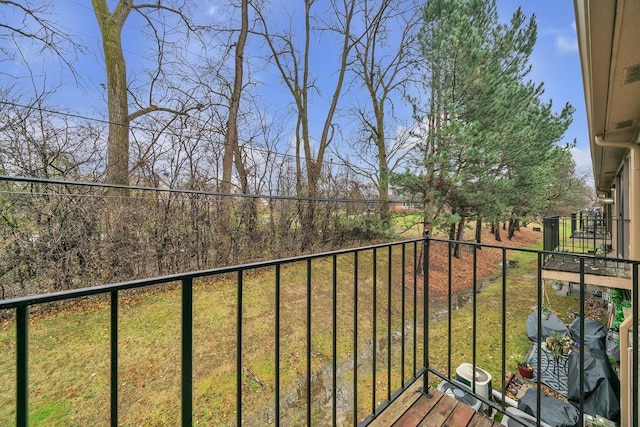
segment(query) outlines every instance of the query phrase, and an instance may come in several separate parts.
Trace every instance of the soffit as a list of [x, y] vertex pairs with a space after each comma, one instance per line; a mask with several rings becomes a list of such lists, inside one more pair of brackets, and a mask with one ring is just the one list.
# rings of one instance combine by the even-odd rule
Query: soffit
[[595, 145], [595, 136], [600, 136], [609, 141], [629, 142], [635, 137], [640, 123], [640, 32], [638, 28], [640, 24], [640, 0], [575, 0], [576, 22], [582, 67], [589, 126], [590, 142], [596, 190], [605, 191], [614, 183], [616, 173], [626, 152], [625, 148], [602, 147]]

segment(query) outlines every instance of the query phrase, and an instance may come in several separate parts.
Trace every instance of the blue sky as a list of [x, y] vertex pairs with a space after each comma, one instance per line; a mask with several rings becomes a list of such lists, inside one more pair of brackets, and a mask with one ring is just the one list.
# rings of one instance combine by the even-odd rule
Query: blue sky
[[[579, 172], [589, 172], [591, 165], [589, 156], [588, 137], [580, 64], [575, 33], [573, 2], [568, 0], [541, 0], [533, 1], [498, 0], [499, 17], [506, 22], [519, 5], [527, 16], [536, 15], [538, 26], [538, 40], [531, 59], [533, 68], [529, 77], [536, 82], [543, 82], [545, 87], [545, 97], [552, 100], [558, 112], [567, 101], [576, 109], [573, 122], [562, 142], [571, 142], [576, 138], [578, 145], [573, 153]], [[76, 113], [96, 117], [105, 105], [105, 92], [99, 84], [104, 81], [104, 71], [98, 29], [89, 0], [60, 0], [55, 2], [55, 14], [52, 18], [59, 22], [59, 27], [81, 38], [81, 43], [87, 48], [87, 54], [79, 55], [75, 65], [82, 76], [83, 88], [79, 88], [65, 75], [65, 69], [55, 65], [55, 58], [40, 55], [36, 49], [24, 48], [27, 58], [35, 63], [34, 72], [38, 72], [39, 67], [48, 69], [48, 81], [55, 84], [58, 71], [63, 85], [56, 102]], [[135, 21], [130, 21], [124, 33], [124, 47], [130, 73], [144, 60], [145, 48], [139, 37], [135, 32]], [[200, 18], [223, 22], [228, 12], [214, 0], [198, 0], [199, 6], [202, 11]], [[266, 74], [265, 83], [272, 88], [271, 92], [280, 93], [290, 103], [289, 93], [282, 88], [275, 88], [279, 77], [273, 71], [263, 70]], [[17, 70], [14, 65], [0, 61], [0, 73], [15, 74]], [[327, 89], [322, 95], [329, 97], [332, 90]], [[286, 105], [279, 110], [287, 111]], [[268, 100], [273, 100], [270, 94]]]

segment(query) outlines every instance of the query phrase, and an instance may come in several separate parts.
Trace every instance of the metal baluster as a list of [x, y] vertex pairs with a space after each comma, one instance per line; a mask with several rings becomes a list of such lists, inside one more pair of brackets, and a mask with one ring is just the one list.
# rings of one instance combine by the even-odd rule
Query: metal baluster
[[16, 423], [17, 426], [28, 426], [28, 305], [19, 305], [16, 310], [16, 355], [17, 361], [16, 365], [17, 377], [17, 394]]
[[423, 393], [429, 395], [428, 375], [429, 361], [429, 279], [429, 251], [430, 247], [429, 234], [429, 230], [424, 230], [423, 251], [423, 320], [423, 367], [425, 370], [423, 374], [423, 384], [422, 389]]
[[638, 388], [639, 384], [638, 377], [639, 362], [638, 357], [638, 352], [639, 346], [638, 339], [639, 335], [638, 328], [639, 303], [638, 290], [639, 279], [638, 274], [638, 268], [639, 264], [637, 262], [632, 265], [632, 314], [633, 318], [632, 335], [632, 350], [633, 354], [632, 359], [632, 411], [632, 421], [633, 427], [638, 427], [638, 403], [639, 393]]
[[452, 345], [452, 248], [452, 243], [448, 241], [448, 295], [447, 324], [448, 324], [447, 331], [447, 377], [451, 379], [452, 359], [451, 361]]
[[503, 246], [502, 251], [502, 294], [501, 333], [501, 349], [502, 371], [501, 377], [502, 379], [502, 396], [501, 403], [503, 410], [505, 407], [506, 385], [504, 379], [504, 374], [506, 371], [506, 309], [507, 300], [506, 295], [507, 263], [506, 250]]
[[413, 374], [413, 378], [415, 378], [417, 369], [416, 370], [417, 358], [417, 243], [415, 240], [413, 243]]
[[358, 426], [358, 252], [354, 251], [354, 282], [353, 290], [354, 294], [353, 307], [354, 315], [353, 313], [354, 322], [353, 327], [354, 357], [353, 355], [354, 363], [353, 374], [354, 378], [353, 383], [353, 396], [354, 394], [353, 402], [354, 426]]
[[274, 419], [276, 427], [280, 425], [280, 345], [280, 326], [281, 322], [280, 303], [281, 297], [280, 264], [275, 265], [275, 376], [274, 392], [275, 408]]
[[306, 328], [307, 326], [306, 337], [307, 364], [306, 368], [307, 382], [306, 396], [307, 410], [307, 426], [311, 426], [311, 390], [312, 386], [311, 381], [311, 358], [312, 350], [311, 346], [312, 316], [312, 300], [311, 296], [312, 286], [311, 288], [312, 278], [311, 259], [307, 259], [307, 275], [306, 279], [307, 291], [307, 299]]
[[404, 387], [405, 381], [405, 315], [406, 317], [405, 308], [405, 286], [406, 282], [404, 273], [406, 265], [406, 251], [405, 244], [402, 244], [401, 249], [402, 250], [401, 257], [401, 387]]
[[387, 271], [388, 275], [387, 280], [387, 357], [387, 400], [391, 401], [391, 390], [392, 386], [391, 382], [392, 362], [392, 353], [391, 348], [392, 344], [391, 337], [392, 324], [391, 307], [392, 261], [392, 247], [388, 245], [388, 267]]
[[372, 255], [372, 274], [373, 278], [372, 307], [372, 346], [373, 344], [372, 353], [372, 413], [375, 412], [377, 406], [376, 397], [377, 383], [376, 385], [377, 355], [377, 248], [373, 248]]
[[193, 281], [192, 277], [182, 278], [182, 394], [181, 398], [182, 410], [182, 426], [187, 427], [192, 425], [193, 421], [193, 379], [192, 377], [193, 371]]
[[242, 325], [242, 321], [243, 317], [242, 313], [243, 309], [243, 271], [239, 269], [237, 280], [237, 315], [236, 358], [236, 418], [237, 427], [242, 425], [242, 334], [243, 330]]
[[332, 257], [333, 268], [332, 275], [332, 292], [333, 296], [332, 307], [332, 416], [333, 426], [337, 426], [337, 257], [334, 253]]
[[112, 427], [118, 427], [118, 409], [119, 391], [118, 368], [119, 364], [118, 359], [118, 307], [118, 291], [111, 291], [110, 312], [110, 328], [111, 332], [110, 341], [110, 380], [111, 384], [110, 385], [111, 421], [110, 423]]

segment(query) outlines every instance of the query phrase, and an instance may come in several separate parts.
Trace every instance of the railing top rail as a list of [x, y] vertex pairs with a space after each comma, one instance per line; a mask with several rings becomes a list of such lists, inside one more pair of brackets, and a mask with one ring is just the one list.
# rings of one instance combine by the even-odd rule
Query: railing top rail
[[[140, 288], [191, 279], [213, 276], [286, 264], [369, 250], [373, 249], [421, 242], [425, 238], [417, 238], [360, 247], [344, 249], [272, 260], [249, 263], [169, 275], [95, 286], [31, 296], [26, 296], [0, 301], [0, 310], [13, 309], [23, 306], [27, 306], [66, 300], [109, 293], [112, 292]], [[484, 248], [502, 249], [535, 254], [542, 253], [547, 255], [564, 254], [580, 258], [592, 259], [595, 255], [522, 248], [501, 245], [435, 238], [428, 238], [433, 242], [452, 243]], [[640, 261], [636, 261], [619, 258], [606, 258], [610, 261], [640, 265]]]
[[298, 262], [363, 251], [379, 248], [409, 244], [416, 242], [421, 242], [424, 238], [418, 238], [345, 249], [271, 260], [215, 268], [135, 280], [63, 291], [48, 293], [39, 295], [19, 297], [0, 301], [0, 310], [13, 309], [20, 307], [47, 303], [103, 294], [118, 291], [127, 290], [191, 279], [213, 276], [247, 270], [251, 270]]
[[[474, 242], [433, 238], [429, 238], [430, 241], [457, 244], [461, 244], [483, 248], [504, 249], [508, 251], [514, 251], [538, 254], [539, 253], [546, 255], [565, 255], [580, 258], [591, 259], [600, 257], [592, 254], [586, 254], [558, 251], [554, 251], [539, 249], [521, 248], [517, 247], [493, 244], [479, 244]], [[640, 265], [640, 261], [621, 258], [607, 257], [607, 261], [624, 263], [632, 265]]]

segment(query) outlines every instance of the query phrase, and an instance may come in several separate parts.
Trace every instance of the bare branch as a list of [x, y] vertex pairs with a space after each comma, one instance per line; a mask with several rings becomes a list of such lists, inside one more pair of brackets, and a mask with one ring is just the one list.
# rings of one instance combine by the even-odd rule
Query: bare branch
[[[73, 58], [68, 58], [64, 48], [70, 46], [73, 52], [84, 51], [84, 47], [78, 43], [72, 36], [61, 30], [51, 21], [43, 17], [47, 14], [47, 6], [41, 6], [38, 7], [30, 5], [29, 1], [20, 3], [12, 0], [0, 0], [0, 6], [11, 8], [18, 14], [22, 14], [21, 25], [14, 25], [10, 22], [15, 22], [15, 18], [11, 21], [7, 19], [6, 22], [0, 22], [0, 29], [5, 30], [0, 32], [0, 39], [10, 39], [19, 51], [19, 47], [15, 41], [15, 37], [23, 38], [34, 42], [41, 45], [43, 50], [51, 51], [71, 72], [74, 78], [77, 79], [77, 74], [73, 65]], [[6, 53], [6, 49], [0, 49]]]

